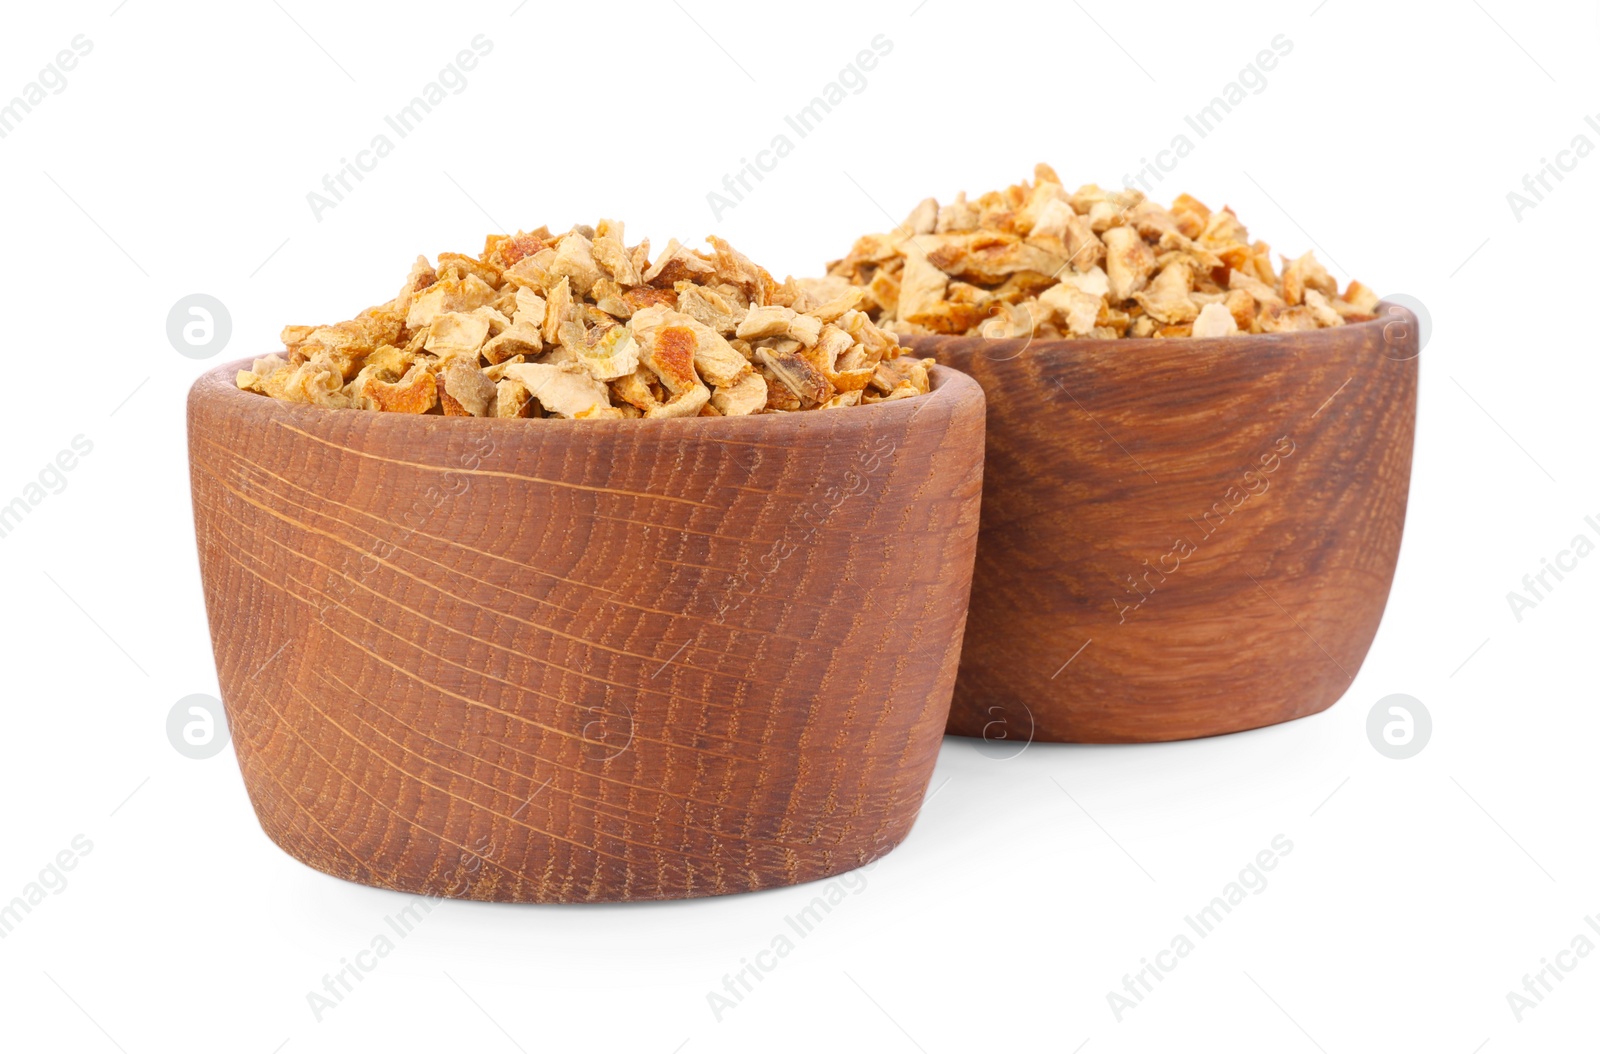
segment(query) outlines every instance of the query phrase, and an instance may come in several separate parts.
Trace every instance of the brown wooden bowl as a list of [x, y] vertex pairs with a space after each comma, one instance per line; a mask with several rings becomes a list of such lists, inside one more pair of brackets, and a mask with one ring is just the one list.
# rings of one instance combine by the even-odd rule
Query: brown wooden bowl
[[234, 388], [235, 363], [203, 375], [189, 393], [189, 445], [196, 534], [218, 677], [246, 788], [265, 833], [294, 858], [337, 877], [396, 890], [497, 901], [623, 901], [714, 895], [805, 882], [862, 866], [900, 843], [918, 814], [944, 731], [967, 609], [982, 481], [983, 395], [972, 379], [938, 368], [930, 395], [866, 407], [748, 418], [594, 422], [454, 418], [330, 410], [287, 404]]
[[918, 337], [903, 342], [980, 381], [988, 406], [985, 494], [968, 629], [949, 726], [950, 733], [994, 739], [1093, 742], [1167, 741], [1250, 729], [1320, 712], [1343, 695], [1368, 651], [1385, 607], [1402, 534], [1413, 445], [1418, 355], [1416, 318], [1402, 306], [1383, 304], [1377, 320], [1310, 332], [1208, 339], [1048, 340]]

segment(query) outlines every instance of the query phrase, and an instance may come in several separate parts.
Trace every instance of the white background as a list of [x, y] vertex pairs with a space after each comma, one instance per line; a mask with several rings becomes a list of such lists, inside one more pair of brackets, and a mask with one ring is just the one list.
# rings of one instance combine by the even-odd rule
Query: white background
[[[1594, 659], [1600, 556], [1591, 556], [1518, 622], [1505, 596], [1600, 516], [1595, 467], [1595, 227], [1600, 158], [1587, 157], [1535, 207], [1515, 215], [1506, 194], [1581, 132], [1598, 146], [1594, 5], [1475, 3], [992, 4], [667, 2], [633, 5], [383, 3], [97, 1], [11, 10], [0, 44], [0, 98], [9, 97], [80, 33], [94, 49], [0, 144], [7, 367], [0, 505], [81, 433], [94, 449], [0, 546], [6, 668], [0, 902], [17, 895], [79, 834], [94, 848], [0, 945], [0, 1044], [9, 1050], [306, 1052], [393, 1049], [712, 1051], [851, 1049], [898, 1051], [1554, 1051], [1596, 1047], [1600, 952], [1586, 959], [1519, 1023], [1505, 998], [1600, 913]], [[621, 218], [656, 244], [718, 232], [778, 274], [811, 274], [926, 196], [1005, 186], [1048, 159], [1067, 181], [1117, 185], [1280, 34], [1294, 49], [1159, 189], [1234, 207], [1253, 233], [1292, 255], [1314, 246], [1338, 276], [1418, 298], [1430, 309], [1409, 520], [1392, 598], [1372, 653], [1345, 698], [1327, 713], [1286, 726], [1201, 742], [1139, 747], [1032, 746], [1006, 761], [949, 738], [914, 833], [733, 1011], [716, 1021], [705, 999], [814, 895], [804, 888], [660, 906], [522, 907], [445, 902], [320, 1024], [305, 998], [407, 900], [316, 874], [276, 850], [257, 829], [230, 751], [196, 762], [169, 746], [164, 721], [178, 698], [217, 691], [194, 553], [184, 439], [184, 395], [194, 376], [217, 362], [272, 350], [281, 324], [333, 321], [392, 295], [416, 252], [476, 251], [489, 229]], [[315, 220], [305, 197], [480, 32], [494, 51], [345, 201]], [[1105, 998], [1280, 833], [1295, 846], [1255, 894], [1120, 1023]], [[881, 32], [894, 49], [744, 202], [715, 221], [705, 197]], [[230, 346], [207, 363], [179, 356], [165, 336], [168, 308], [197, 291], [220, 297], [233, 317]], [[1397, 691], [1422, 699], [1434, 718], [1432, 741], [1410, 761], [1381, 757], [1364, 732], [1374, 702]]]

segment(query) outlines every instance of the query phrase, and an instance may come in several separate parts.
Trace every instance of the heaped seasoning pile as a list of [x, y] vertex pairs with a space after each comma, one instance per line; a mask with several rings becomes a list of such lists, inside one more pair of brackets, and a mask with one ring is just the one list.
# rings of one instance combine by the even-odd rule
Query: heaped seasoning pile
[[261, 358], [237, 376], [238, 387], [284, 400], [327, 407], [484, 417], [601, 419], [744, 415], [844, 407], [925, 394], [932, 360], [902, 355], [895, 336], [880, 329], [861, 308], [869, 294], [849, 287], [823, 302], [790, 279], [782, 283], [716, 236], [710, 253], [689, 250], [674, 240], [650, 263], [649, 241], [627, 247], [621, 222], [602, 220], [596, 227], [489, 236], [479, 257], [443, 252], [435, 265], [419, 256], [395, 299], [332, 326], [288, 326], [281, 332], [286, 353]]
[[1379, 300], [1372, 290], [1352, 280], [1341, 294], [1335, 280], [1309, 252], [1274, 269], [1269, 245], [1249, 239], [1246, 228], [1229, 208], [1214, 211], [1185, 193], [1164, 209], [1133, 188], [1110, 192], [1090, 183], [1070, 193], [1048, 165], [1035, 168], [1035, 179], [968, 201], [964, 193], [943, 207], [932, 197], [920, 203], [896, 231], [859, 238], [848, 256], [829, 265], [827, 277], [802, 283], [814, 296], [833, 297], [853, 287], [867, 290], [866, 310], [881, 327], [900, 334], [969, 334], [995, 338], [1034, 336], [1050, 338], [1205, 337], [1315, 329], [1370, 319]]

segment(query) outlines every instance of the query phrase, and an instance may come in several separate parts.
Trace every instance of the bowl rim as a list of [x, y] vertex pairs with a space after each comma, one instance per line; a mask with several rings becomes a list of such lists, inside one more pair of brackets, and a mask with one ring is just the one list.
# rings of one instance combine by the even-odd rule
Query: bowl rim
[[[1217, 337], [1141, 337], [1110, 339], [1075, 337], [1021, 337], [989, 338], [974, 334], [896, 334], [904, 348], [919, 350], [919, 342], [936, 342], [945, 347], [955, 344], [963, 350], [986, 346], [1009, 352], [1015, 344], [1021, 347], [1012, 354], [989, 358], [990, 362], [1003, 363], [1021, 358], [1028, 349], [1036, 347], [1066, 353], [1091, 349], [1128, 354], [1137, 354], [1155, 349], [1237, 353], [1248, 348], [1267, 354], [1278, 351], [1341, 341], [1368, 330], [1383, 331], [1391, 322], [1410, 322], [1408, 339], [1417, 335], [1417, 315], [1403, 304], [1385, 300], [1379, 302], [1373, 317], [1362, 321], [1315, 329], [1272, 333], [1238, 333]], [[1387, 355], [1396, 362], [1413, 362], [1420, 356], [1420, 348], [1407, 355]]]
[[[192, 424], [196, 404], [210, 405], [264, 424], [269, 417], [288, 421], [312, 430], [333, 422], [362, 421], [381, 429], [417, 429], [435, 438], [457, 435], [469, 437], [497, 430], [520, 430], [535, 438], [554, 428], [557, 436], [583, 435], [596, 439], [614, 439], [632, 436], [682, 439], [698, 435], [710, 439], [729, 437], [737, 430], [759, 428], [766, 435], [823, 427], [834, 433], [907, 426], [924, 409], [936, 403], [954, 408], [968, 402], [982, 409], [985, 396], [977, 381], [953, 367], [935, 364], [930, 371], [929, 394], [829, 411], [809, 411], [717, 417], [599, 420], [543, 418], [530, 425], [526, 418], [452, 417], [436, 414], [390, 413], [289, 402], [238, 388], [234, 378], [237, 371], [248, 368], [255, 358], [244, 358], [213, 367], [196, 378], [188, 392], [188, 415]], [[746, 420], [767, 422], [759, 426]]]

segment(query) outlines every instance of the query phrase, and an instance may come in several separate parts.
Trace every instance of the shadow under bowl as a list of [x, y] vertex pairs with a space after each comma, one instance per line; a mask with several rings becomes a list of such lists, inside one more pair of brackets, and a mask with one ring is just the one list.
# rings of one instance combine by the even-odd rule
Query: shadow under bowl
[[1205, 339], [1051, 340], [913, 337], [903, 343], [975, 378], [985, 390], [988, 417], [984, 496], [968, 629], [948, 731], [954, 734], [1012, 741], [1141, 742], [1185, 739], [1255, 728], [1317, 713], [1340, 698], [1358, 671], [1378, 628], [1395, 570], [1407, 502], [1416, 407], [1418, 328], [1414, 314], [1386, 302], [1375, 319], [1317, 331]]
[[495, 901], [629, 901], [725, 894], [809, 881], [865, 865], [902, 841], [920, 809], [944, 730], [967, 609], [982, 479], [984, 397], [972, 379], [938, 368], [930, 395], [866, 407], [747, 418], [590, 422], [416, 416], [290, 405], [234, 387], [235, 363], [203, 375], [189, 392], [189, 448], [196, 537], [216, 664], [239, 765], [261, 827], [289, 855], [330, 875], [394, 890]]

